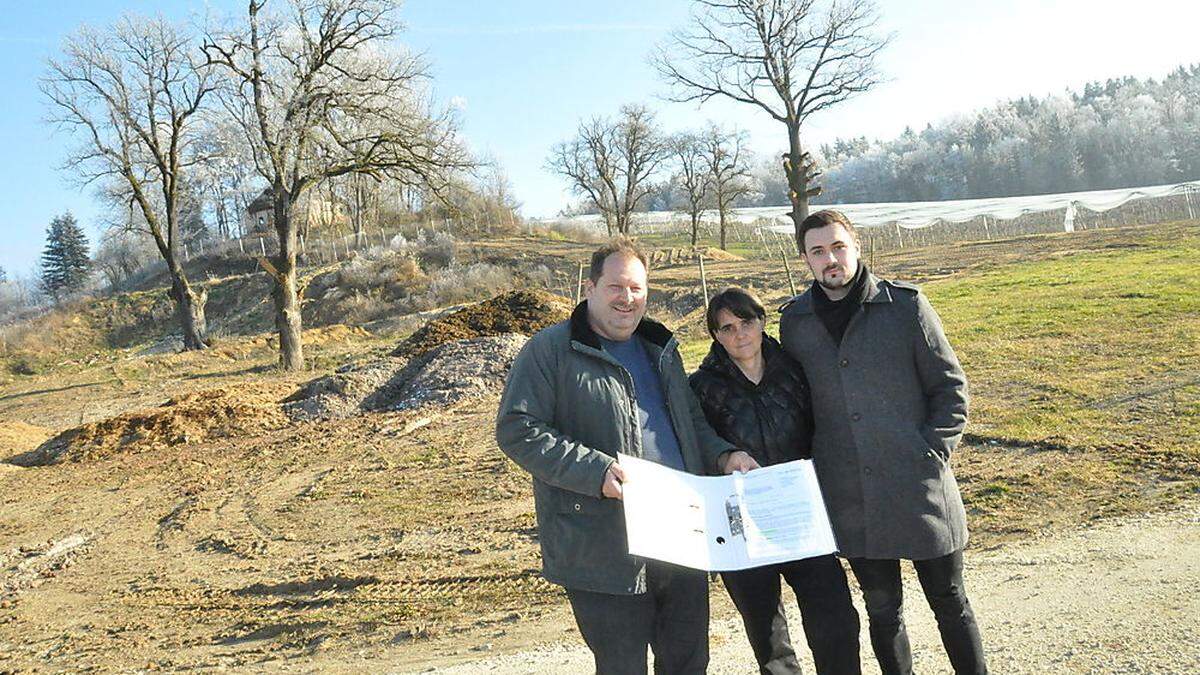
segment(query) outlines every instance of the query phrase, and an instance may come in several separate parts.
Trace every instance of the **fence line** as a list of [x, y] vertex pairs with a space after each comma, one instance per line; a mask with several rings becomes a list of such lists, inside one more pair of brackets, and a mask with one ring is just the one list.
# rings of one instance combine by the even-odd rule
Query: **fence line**
[[[1027, 214], [1008, 220], [982, 216], [964, 223], [939, 223], [916, 229], [906, 229], [896, 225], [860, 228], [864, 254], [937, 244], [1003, 239], [1035, 234], [1062, 232], [1066, 209]], [[412, 239], [444, 232], [492, 232], [497, 224], [490, 221], [445, 218], [395, 227], [370, 226], [360, 233], [326, 234], [298, 238], [298, 262], [302, 265], [321, 265], [342, 262], [371, 249], [391, 247], [397, 235]], [[1185, 193], [1137, 200], [1106, 211], [1094, 212], [1082, 207], [1075, 209], [1073, 224], [1075, 231], [1195, 219], [1200, 213], [1200, 194]], [[239, 260], [247, 264], [261, 256], [269, 258], [279, 254], [278, 242], [273, 232], [257, 232], [241, 237], [218, 241], [198, 239], [180, 248], [185, 260], [193, 266], [220, 261], [227, 264]], [[780, 255], [795, 257], [797, 253], [792, 234], [766, 229], [773, 222], [765, 220], [746, 223], [731, 218], [727, 223], [728, 246], [743, 257], [778, 259]], [[635, 215], [633, 235], [690, 238], [690, 224], [686, 219], [648, 224], [637, 224]], [[698, 247], [715, 247], [719, 240], [719, 223], [707, 213], [698, 226]], [[133, 273], [129, 278], [160, 272], [162, 263], [157, 258]], [[592, 223], [570, 223], [573, 229], [592, 229], [601, 234], [606, 233], [603, 221]], [[528, 222], [528, 232], [538, 225], [553, 225], [556, 221]]]

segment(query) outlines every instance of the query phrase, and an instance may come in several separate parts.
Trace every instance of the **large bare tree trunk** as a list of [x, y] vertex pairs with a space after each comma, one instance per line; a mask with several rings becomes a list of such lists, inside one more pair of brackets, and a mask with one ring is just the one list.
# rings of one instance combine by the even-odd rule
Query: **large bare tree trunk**
[[720, 247], [722, 251], [727, 250], [727, 229], [726, 222], [727, 224], [725, 209], [720, 209], [719, 214]]
[[785, 166], [789, 188], [789, 196], [792, 207], [791, 215], [794, 226], [794, 237], [799, 255], [803, 255], [804, 249], [803, 242], [800, 237], [800, 231], [801, 223], [809, 216], [807, 167], [804, 160], [802, 147], [800, 142], [799, 123], [794, 125], [788, 124], [789, 148], [788, 157]]
[[694, 212], [690, 214], [691, 216], [691, 246], [695, 249], [698, 239], [699, 217], [699, 213]]
[[275, 263], [273, 297], [276, 313], [276, 327], [280, 342], [280, 368], [291, 371], [302, 370], [304, 366], [302, 334], [301, 301], [298, 291], [296, 259], [296, 231], [290, 224], [294, 196], [280, 189], [276, 192], [275, 207], [275, 222], [280, 251]]
[[184, 350], [195, 350], [204, 349], [209, 346], [206, 330], [205, 308], [207, 300], [207, 290], [202, 290], [197, 294], [192, 288], [185, 275], [173, 271], [170, 295], [175, 304], [177, 319], [180, 325]]

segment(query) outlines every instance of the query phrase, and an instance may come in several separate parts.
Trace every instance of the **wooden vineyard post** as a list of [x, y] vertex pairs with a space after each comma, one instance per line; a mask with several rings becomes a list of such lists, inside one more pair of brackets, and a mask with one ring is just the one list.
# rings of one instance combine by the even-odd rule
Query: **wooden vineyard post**
[[706, 277], [703, 260], [703, 253], [698, 258], [699, 268], [702, 286], [702, 290], [704, 299], [704, 307], [707, 308], [709, 303], [709, 296], [707, 286]]
[[581, 298], [583, 279], [584, 267], [584, 263], [580, 262], [578, 269], [577, 282], [575, 292], [574, 304], [578, 305]]
[[787, 259], [786, 253], [781, 246], [780, 249], [780, 254], [785, 268], [790, 290], [791, 297], [796, 297], [796, 288], [790, 266]]

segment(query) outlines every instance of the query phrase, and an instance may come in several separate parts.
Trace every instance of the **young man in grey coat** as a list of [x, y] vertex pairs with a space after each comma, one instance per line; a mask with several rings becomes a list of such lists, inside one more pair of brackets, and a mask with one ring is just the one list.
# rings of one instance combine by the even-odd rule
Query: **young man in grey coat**
[[690, 388], [671, 331], [646, 317], [647, 260], [630, 240], [617, 239], [593, 253], [586, 295], [569, 320], [536, 333], [516, 357], [500, 404], [496, 433], [499, 448], [532, 475], [544, 577], [564, 586], [582, 636], [594, 655], [597, 673], [646, 673], [648, 645], [653, 649], [656, 673], [704, 673], [708, 662], [708, 592], [705, 572], [629, 556], [621, 500], [624, 475], [615, 457], [624, 453], [697, 474], [754, 469], [758, 463], [713, 433]]
[[864, 593], [872, 645], [883, 674], [912, 673], [911, 653], [903, 619], [899, 560], [912, 560], [925, 596], [935, 615], [947, 655], [956, 673], [986, 673], [980, 634], [962, 582], [963, 549], [968, 539], [964, 507], [949, 461], [966, 425], [968, 402], [966, 377], [944, 333], [939, 317], [917, 286], [876, 278], [861, 262], [857, 232], [842, 213], [825, 209], [803, 220], [798, 234], [815, 281], [811, 287], [786, 305], [781, 318], [781, 344], [803, 367], [811, 386], [814, 414], [813, 459], [842, 556], [846, 557]]

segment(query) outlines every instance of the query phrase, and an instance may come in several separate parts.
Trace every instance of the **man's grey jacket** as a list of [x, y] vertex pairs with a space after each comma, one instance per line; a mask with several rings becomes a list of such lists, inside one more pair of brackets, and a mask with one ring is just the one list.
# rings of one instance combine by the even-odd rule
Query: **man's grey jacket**
[[939, 557], [963, 548], [968, 537], [962, 500], [949, 460], [962, 435], [967, 420], [968, 398], [966, 378], [935, 311], [916, 286], [883, 280], [869, 274], [867, 297], [848, 325], [838, 346], [813, 310], [812, 287], [785, 306], [781, 318], [781, 342], [790, 355], [802, 364], [812, 390], [814, 423], [813, 459], [841, 553], [848, 557], [921, 560]]
[[[618, 452], [641, 457], [641, 436], [632, 375], [602, 348], [600, 340], [587, 321], [586, 300], [576, 307], [570, 319], [536, 333], [519, 353], [510, 372], [498, 412], [496, 438], [501, 450], [532, 475], [544, 575], [549, 581], [574, 589], [613, 594], [645, 593], [645, 560], [629, 556], [621, 501], [601, 497], [603, 478]], [[672, 332], [658, 323], [644, 318], [637, 328], [634, 339], [642, 339], [661, 380], [666, 402], [687, 470], [694, 474], [715, 473], [720, 454], [735, 449], [711, 430], [689, 386]]]

